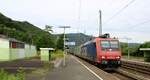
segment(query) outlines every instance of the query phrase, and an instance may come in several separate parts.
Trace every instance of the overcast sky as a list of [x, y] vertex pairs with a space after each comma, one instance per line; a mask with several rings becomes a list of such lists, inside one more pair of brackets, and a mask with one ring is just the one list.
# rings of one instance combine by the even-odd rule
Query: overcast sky
[[[150, 22], [150, 0], [0, 0], [0, 12], [9, 17], [15, 20], [26, 21], [27, 21], [33, 24], [42, 29], [44, 29], [45, 24], [46, 25], [51, 25], [55, 27], [53, 27], [54, 33], [63, 33], [62, 29], [58, 28], [58, 26], [62, 26], [67, 25], [65, 26], [70, 26], [72, 27], [66, 31], [69, 33], [73, 33], [80, 32], [85, 33], [89, 35], [93, 35], [96, 36], [98, 35], [99, 17], [99, 9], [103, 10], [102, 11], [103, 32], [104, 33], [109, 33], [113, 36], [117, 37], [122, 38], [128, 37], [131, 38], [130, 42], [139, 42], [150, 41], [150, 26], [149, 28]], [[121, 39], [122, 40], [126, 41], [127, 40]]]

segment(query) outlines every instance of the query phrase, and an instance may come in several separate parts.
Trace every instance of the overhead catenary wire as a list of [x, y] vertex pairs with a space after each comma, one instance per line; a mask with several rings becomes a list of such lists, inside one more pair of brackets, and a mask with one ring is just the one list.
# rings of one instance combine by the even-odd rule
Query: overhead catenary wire
[[103, 23], [105, 24], [108, 23], [110, 21], [118, 15], [128, 7], [130, 6], [128, 5], [130, 5], [136, 0], [131, 0], [130, 2], [123, 7], [117, 12], [113, 15], [107, 20]]
[[150, 19], [145, 21], [144, 21], [140, 23], [138, 23], [134, 25], [128, 27], [128, 29], [133, 30], [135, 27], [137, 30], [137, 26], [140, 26], [147, 23], [150, 23]]
[[144, 21], [140, 23], [138, 23], [130, 27], [130, 28], [134, 29], [134, 28], [143, 24], [148, 23], [150, 22], [150, 18], [149, 20]]
[[77, 33], [79, 33], [79, 29], [81, 25], [81, 0], [79, 0], [79, 4], [78, 11], [78, 24], [77, 29]]

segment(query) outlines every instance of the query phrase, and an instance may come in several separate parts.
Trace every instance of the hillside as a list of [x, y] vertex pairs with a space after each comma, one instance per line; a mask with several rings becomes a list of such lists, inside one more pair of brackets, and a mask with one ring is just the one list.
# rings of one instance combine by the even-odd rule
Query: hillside
[[[78, 46], [86, 42], [91, 39], [91, 36], [86, 35], [82, 33], [68, 33], [67, 32], [66, 37], [68, 40], [68, 42], [75, 42], [77, 44], [74, 46]], [[55, 36], [60, 37], [62, 35], [60, 34], [55, 34]]]
[[82, 33], [68, 33], [70, 34], [66, 34], [67, 38], [69, 38], [69, 42], [75, 42], [76, 44], [76, 46], [78, 46], [90, 40], [91, 38], [91, 36], [86, 35]]
[[44, 31], [37, 27], [26, 21], [18, 21], [12, 20], [12, 19], [5, 16], [1, 13], [0, 14], [0, 34], [5, 35], [8, 37], [14, 38], [21, 41], [25, 42], [29, 44], [33, 44], [37, 46], [38, 48], [41, 47], [55, 47], [54, 43], [55, 45], [54, 41], [53, 43], [54, 39], [53, 41], [54, 37], [53, 39], [54, 36], [49, 33]]

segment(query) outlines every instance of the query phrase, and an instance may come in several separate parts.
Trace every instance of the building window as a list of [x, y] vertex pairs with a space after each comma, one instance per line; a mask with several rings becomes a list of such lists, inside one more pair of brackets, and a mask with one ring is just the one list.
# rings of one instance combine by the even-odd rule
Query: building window
[[11, 48], [17, 48], [17, 43], [16, 42], [12, 42]]
[[24, 43], [16, 42], [11, 42], [11, 48], [24, 48], [25, 47]]

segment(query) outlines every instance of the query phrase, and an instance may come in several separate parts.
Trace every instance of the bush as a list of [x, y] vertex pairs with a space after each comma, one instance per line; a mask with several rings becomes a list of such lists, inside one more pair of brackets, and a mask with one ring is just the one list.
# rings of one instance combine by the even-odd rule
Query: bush
[[63, 51], [62, 50], [58, 50], [56, 51], [51, 53], [51, 60], [53, 60], [57, 58], [60, 58], [64, 56], [63, 53]]
[[1, 69], [0, 72], [0, 77], [1, 79], [0, 80], [25, 80], [25, 74], [23, 70], [18, 70], [18, 73], [16, 74], [10, 74], [7, 72], [3, 70], [5, 69]]

